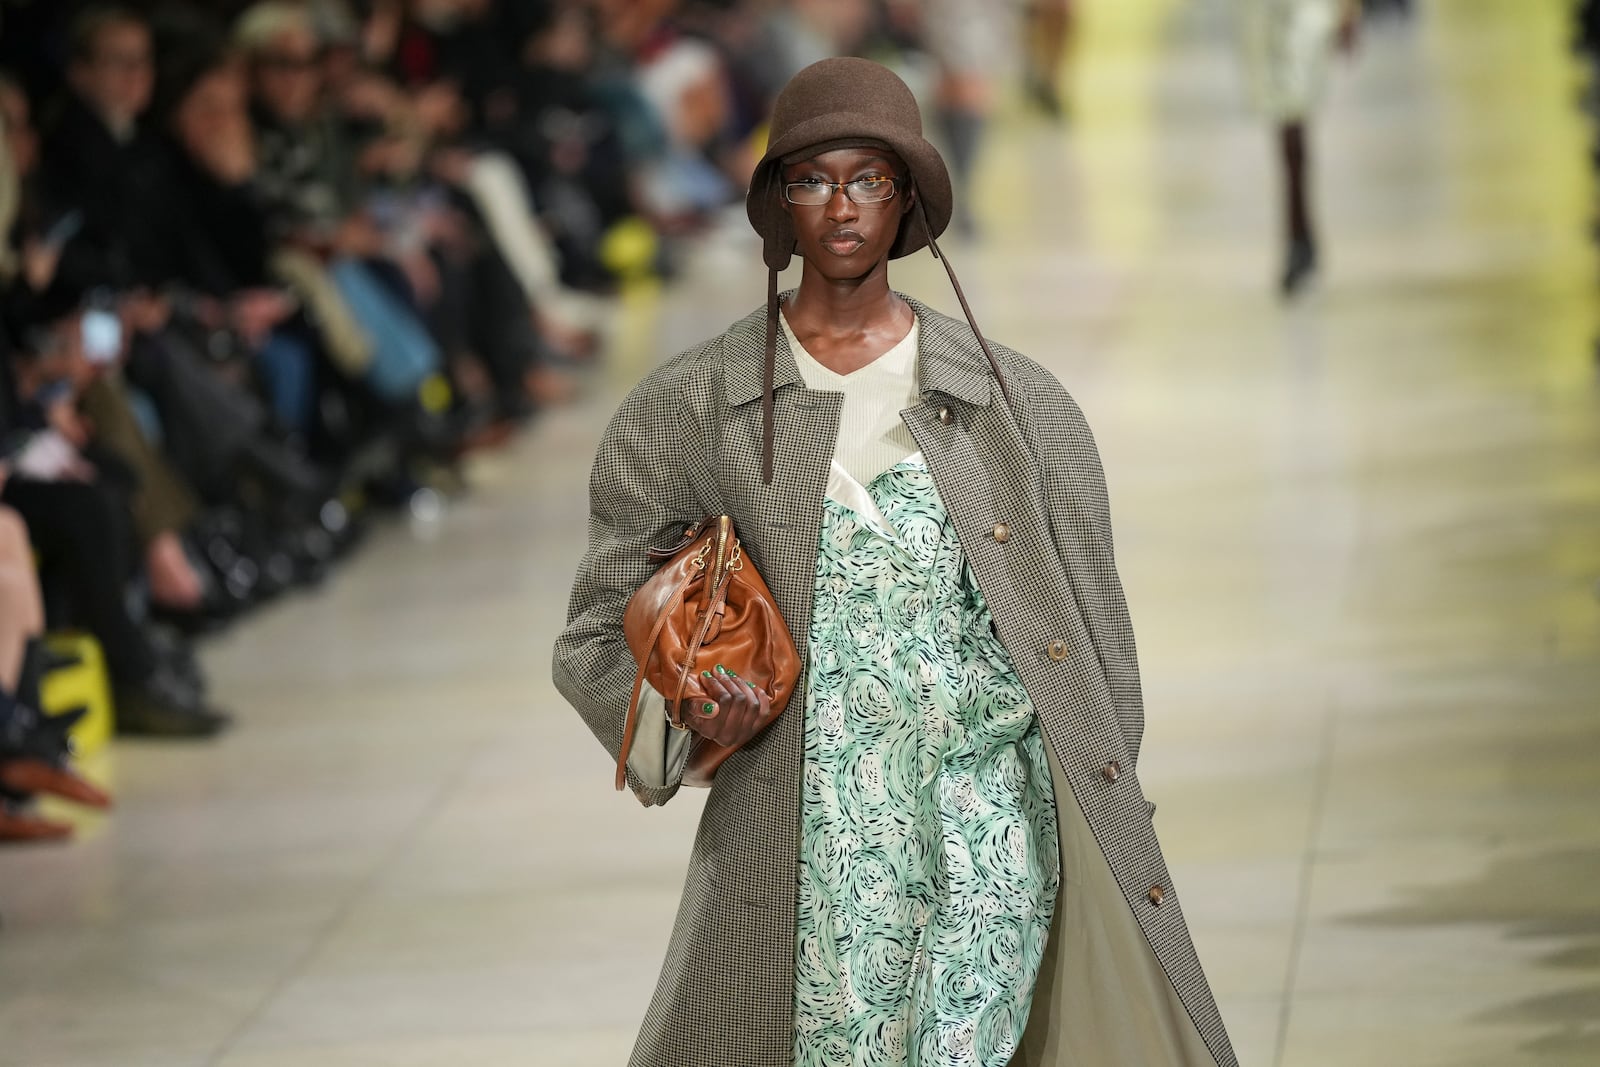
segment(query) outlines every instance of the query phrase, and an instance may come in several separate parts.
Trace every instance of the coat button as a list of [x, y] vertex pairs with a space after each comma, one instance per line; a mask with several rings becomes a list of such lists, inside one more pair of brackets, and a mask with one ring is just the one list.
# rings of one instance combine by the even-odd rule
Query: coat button
[[992, 533], [995, 541], [1003, 544], [1010, 540], [1011, 532], [1010, 527], [1004, 523], [999, 523], [994, 526]]
[[948, 425], [952, 422], [953, 417], [950, 409], [947, 405], [939, 409], [937, 417], [941, 424]]
[[1047, 648], [1047, 652], [1051, 660], [1058, 662], [1065, 660], [1068, 654], [1068, 649], [1065, 641], [1058, 639], [1051, 642]]
[[1154, 885], [1148, 890], [1147, 897], [1151, 905], [1159, 907], [1163, 902], [1166, 892], [1164, 887], [1160, 885]]
[[1119, 780], [1121, 771], [1120, 764], [1117, 760], [1112, 760], [1105, 764], [1101, 772], [1102, 776], [1106, 781], [1114, 783]]

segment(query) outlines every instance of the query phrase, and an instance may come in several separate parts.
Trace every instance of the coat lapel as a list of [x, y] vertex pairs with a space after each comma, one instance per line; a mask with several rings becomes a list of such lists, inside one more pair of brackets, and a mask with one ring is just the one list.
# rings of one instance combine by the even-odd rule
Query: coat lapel
[[937, 312], [918, 301], [902, 296], [919, 318], [918, 382], [925, 400], [936, 400], [941, 397], [957, 399], [966, 403], [986, 407], [990, 406], [998, 388], [987, 362], [978, 348], [970, 326]]

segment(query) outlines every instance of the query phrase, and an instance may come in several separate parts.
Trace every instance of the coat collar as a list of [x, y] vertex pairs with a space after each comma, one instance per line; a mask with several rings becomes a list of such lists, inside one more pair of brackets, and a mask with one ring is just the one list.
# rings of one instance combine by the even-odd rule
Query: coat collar
[[[900, 293], [919, 321], [917, 379], [923, 396], [938, 394], [985, 406], [991, 404], [994, 378], [970, 327], [963, 321], [954, 319]], [[724, 369], [727, 404], [737, 406], [760, 399], [763, 388], [763, 364], [767, 312], [764, 306], [733, 325], [724, 336]], [[778, 330], [774, 367], [774, 390], [793, 385], [805, 386], [784, 331]], [[781, 294], [781, 299], [791, 294], [792, 290]]]

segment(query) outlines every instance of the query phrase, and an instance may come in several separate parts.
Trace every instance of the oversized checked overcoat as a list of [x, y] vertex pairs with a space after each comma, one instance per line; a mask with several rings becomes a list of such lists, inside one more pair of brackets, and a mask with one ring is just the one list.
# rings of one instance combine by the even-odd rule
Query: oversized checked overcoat
[[[1232, 1067], [1237, 1063], [1185, 926], [1181, 899], [1164, 863], [1137, 771], [1144, 713], [1133, 636], [1114, 560], [1106, 488], [1094, 440], [1078, 406], [1049, 372], [1002, 346], [992, 345], [1011, 392], [1008, 406], [969, 326], [908, 299], [920, 322], [917, 404], [901, 413], [925, 458], [996, 627], [1040, 720], [1053, 766], [1062, 856], [1061, 895], [1017, 1067]], [[653, 571], [645, 548], [674, 545], [687, 522], [727, 513], [783, 612], [805, 664], [825, 493], [842, 397], [808, 389], [780, 332], [775, 361], [775, 460], [772, 484], [761, 481], [765, 309], [656, 369], [630, 393], [605, 433], [593, 466], [588, 541], [554, 657], [554, 681], [615, 759], [636, 670], [621, 628], [626, 601]], [[792, 1063], [796, 907], [805, 699], [797, 697], [781, 717], [721, 766], [706, 802], [663, 969], [631, 1060], [632, 1067], [787, 1067]], [[630, 773], [635, 791], [646, 804], [666, 803], [678, 787], [650, 788]]]

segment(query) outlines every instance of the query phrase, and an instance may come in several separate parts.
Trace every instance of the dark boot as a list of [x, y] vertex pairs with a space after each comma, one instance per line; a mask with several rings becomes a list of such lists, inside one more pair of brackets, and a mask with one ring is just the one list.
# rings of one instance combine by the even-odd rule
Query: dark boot
[[15, 697], [18, 702], [32, 708], [42, 707], [41, 690], [44, 676], [57, 666], [70, 665], [56, 662], [41, 637], [27, 639], [25, 644], [21, 669]]
[[1310, 209], [1309, 138], [1305, 124], [1296, 122], [1282, 126], [1279, 131], [1279, 145], [1284, 174], [1286, 249], [1284, 268], [1280, 281], [1280, 292], [1286, 299], [1295, 296], [1313, 277], [1317, 268], [1317, 242]]
[[227, 714], [207, 706], [191, 686], [167, 665], [162, 664], [148, 677], [139, 683], [119, 686], [115, 694], [115, 727], [119, 736], [147, 736], [181, 738], [205, 738], [214, 736], [230, 725], [231, 719]]
[[1315, 242], [1308, 238], [1292, 240], [1287, 251], [1284, 268], [1280, 284], [1280, 291], [1285, 298], [1292, 297], [1314, 276], [1317, 266], [1317, 251]]

